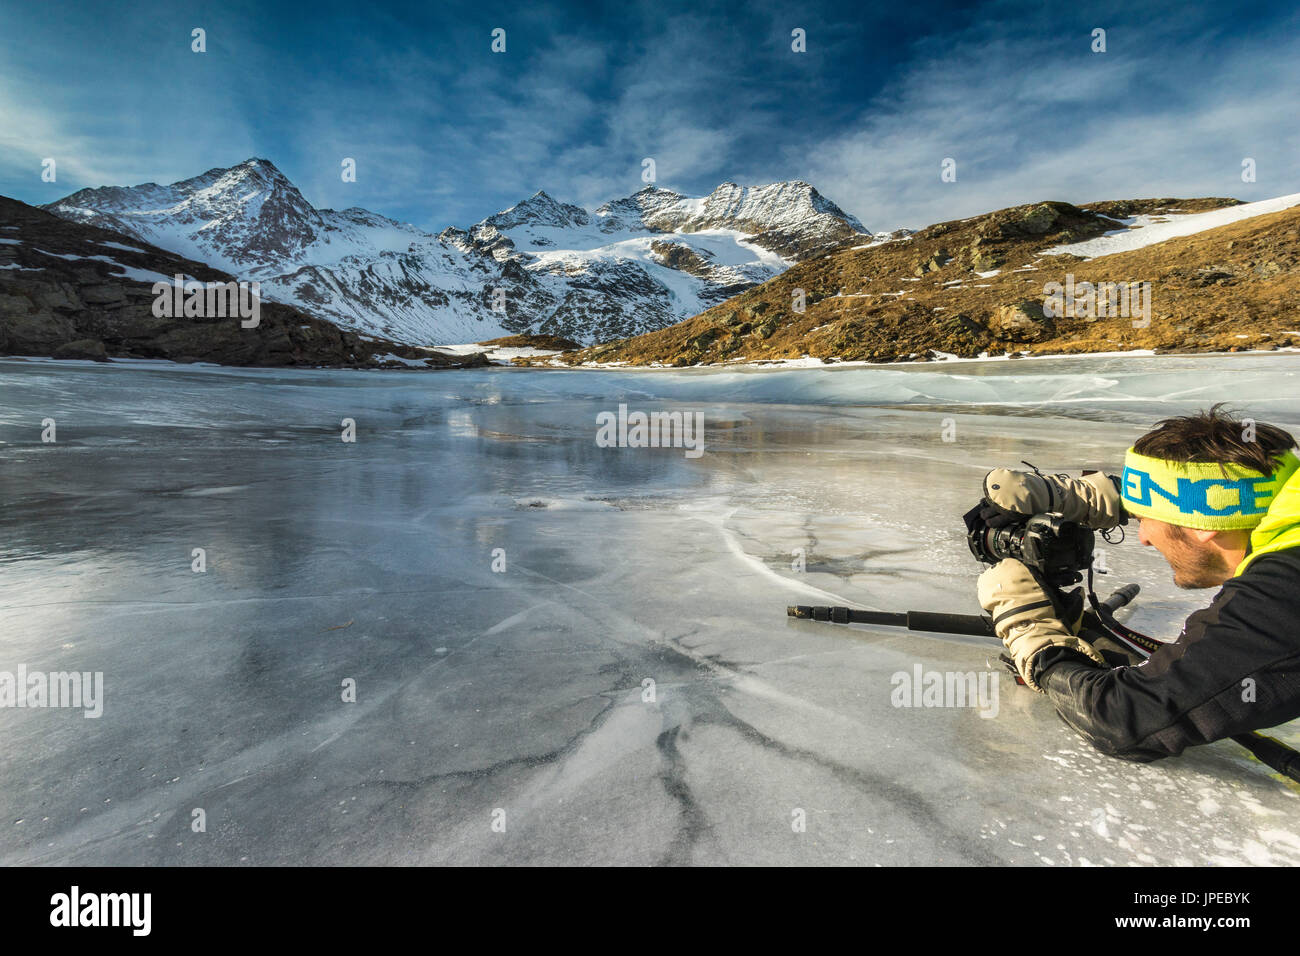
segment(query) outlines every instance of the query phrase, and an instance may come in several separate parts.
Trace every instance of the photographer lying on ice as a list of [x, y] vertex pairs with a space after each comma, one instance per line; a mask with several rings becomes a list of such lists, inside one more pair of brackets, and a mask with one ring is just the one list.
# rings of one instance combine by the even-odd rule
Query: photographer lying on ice
[[1077, 479], [997, 468], [986, 476], [984, 512], [991, 524], [1054, 511], [1095, 530], [1112, 529], [1132, 516], [1140, 518], [1139, 541], [1158, 549], [1173, 569], [1175, 585], [1184, 588], [1222, 587], [1210, 606], [1189, 616], [1177, 641], [1159, 648], [1148, 660], [1102, 651], [1079, 637], [1079, 619], [1071, 609], [1062, 622], [1034, 572], [1015, 559], [1006, 558], [979, 577], [978, 596], [1026, 684], [1050, 697], [1062, 718], [1101, 751], [1122, 758], [1146, 762], [1245, 731], [1275, 726], [1300, 716], [1300, 474], [1292, 435], [1274, 426], [1257, 424], [1250, 442], [1248, 424], [1224, 414], [1217, 405], [1204, 413], [1162, 421], [1127, 452], [1122, 478], [1096, 473]]

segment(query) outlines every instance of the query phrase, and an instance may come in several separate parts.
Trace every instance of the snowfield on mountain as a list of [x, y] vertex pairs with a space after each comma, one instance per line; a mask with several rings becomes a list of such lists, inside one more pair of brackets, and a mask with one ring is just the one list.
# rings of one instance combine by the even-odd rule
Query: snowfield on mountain
[[1125, 227], [1086, 241], [1052, 247], [1043, 251], [1047, 255], [1071, 254], [1087, 259], [1134, 250], [1175, 238], [1192, 235], [1254, 217], [1284, 210], [1300, 205], [1300, 193], [1237, 205], [1205, 212], [1180, 214], [1178, 209], [1172, 209], [1163, 215], [1140, 215], [1121, 220]]
[[[801, 181], [753, 187], [724, 183], [707, 197], [692, 198], [654, 185], [599, 207], [593, 214], [541, 192], [464, 230], [451, 226], [434, 235], [363, 209], [316, 209], [270, 161], [254, 158], [229, 169], [216, 169], [174, 184], [84, 189], [44, 207], [62, 218], [111, 229], [248, 280], [260, 281], [265, 298], [297, 306], [346, 328], [418, 345], [481, 340], [514, 333], [550, 333], [590, 344], [672, 325], [784, 271], [790, 264], [866, 232], [861, 223]], [[492, 293], [504, 291], [503, 310]]]

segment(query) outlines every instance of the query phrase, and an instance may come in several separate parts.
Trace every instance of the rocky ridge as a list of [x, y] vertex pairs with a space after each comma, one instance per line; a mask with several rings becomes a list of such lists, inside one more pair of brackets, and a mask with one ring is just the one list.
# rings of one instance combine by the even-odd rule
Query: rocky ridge
[[[1049, 255], [1046, 250], [1114, 234], [1148, 223], [1238, 205], [1237, 199], [1208, 198], [1107, 201], [1080, 207], [1061, 202], [1034, 203], [934, 225], [904, 238], [840, 248], [799, 264], [771, 280], [671, 328], [561, 355], [564, 364], [698, 365], [813, 358], [829, 361], [891, 362], [934, 358], [1133, 350], [1178, 351], [1230, 351], [1300, 345], [1300, 324], [1294, 304], [1300, 288], [1300, 206], [1091, 260], [1068, 254]], [[1148, 325], [1135, 315], [1107, 316], [1076, 307], [1053, 317], [1046, 289], [1069, 278], [1076, 283], [1148, 283], [1152, 299]], [[805, 311], [795, 309], [802, 289]]]
[[363, 368], [450, 367], [483, 364], [481, 356], [450, 357], [346, 330], [285, 304], [262, 302], [256, 328], [242, 328], [239, 318], [158, 318], [153, 315], [154, 282], [171, 282], [176, 274], [203, 282], [230, 282], [233, 277], [203, 263], [185, 259], [131, 237], [95, 226], [73, 223], [13, 199], [0, 197], [0, 354], [103, 360], [115, 357], [152, 358], [246, 366], [318, 366]]
[[271, 161], [256, 158], [167, 186], [155, 184], [81, 190], [44, 207], [69, 221], [102, 226], [246, 279], [260, 281], [265, 297], [302, 308], [344, 327], [416, 344], [470, 342], [494, 336], [527, 333], [560, 335], [590, 343], [666, 327], [773, 277], [794, 262], [865, 233], [861, 223], [802, 181], [747, 187], [726, 183], [699, 200], [653, 185], [590, 212], [541, 192], [466, 229], [449, 227], [435, 235], [358, 208], [339, 211], [314, 208]]

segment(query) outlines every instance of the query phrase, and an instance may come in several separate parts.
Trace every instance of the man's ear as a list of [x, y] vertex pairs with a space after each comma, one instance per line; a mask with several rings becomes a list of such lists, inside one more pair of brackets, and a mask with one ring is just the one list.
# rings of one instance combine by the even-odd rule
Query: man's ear
[[1212, 542], [1220, 548], [1227, 551], [1244, 549], [1249, 541], [1249, 532], [1238, 530], [1214, 530], [1186, 529], [1197, 542], [1203, 544]]

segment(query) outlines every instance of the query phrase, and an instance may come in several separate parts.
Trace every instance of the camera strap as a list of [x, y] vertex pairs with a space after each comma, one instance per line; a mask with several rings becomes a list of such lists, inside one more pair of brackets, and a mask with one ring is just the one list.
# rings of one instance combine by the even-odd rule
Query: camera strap
[[1164, 643], [1130, 628], [1115, 619], [1112, 611], [1098, 599], [1094, 586], [1094, 571], [1090, 563], [1087, 574], [1087, 594], [1092, 610], [1109, 635], [1118, 641], [1146, 658], [1162, 647]]

